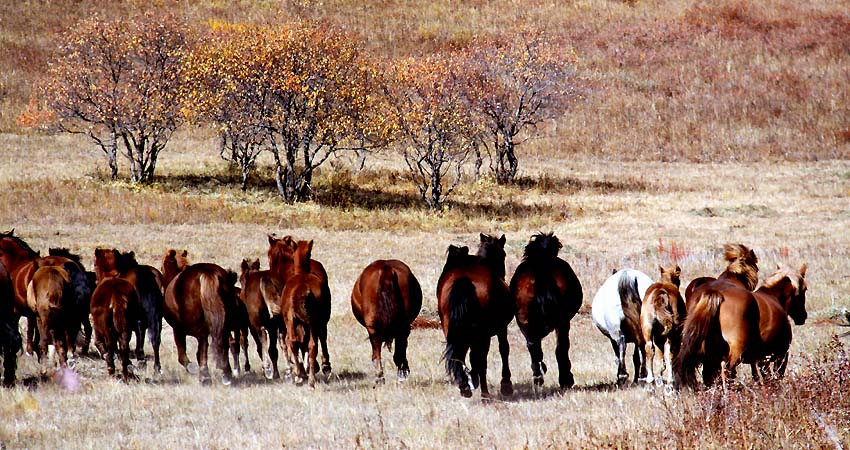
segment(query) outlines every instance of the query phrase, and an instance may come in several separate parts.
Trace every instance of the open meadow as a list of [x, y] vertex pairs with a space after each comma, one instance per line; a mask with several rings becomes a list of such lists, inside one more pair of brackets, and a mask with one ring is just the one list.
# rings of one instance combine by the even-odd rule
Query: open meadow
[[[154, 181], [145, 185], [129, 183], [124, 159], [120, 180], [109, 180], [103, 154], [82, 137], [21, 129], [15, 121], [63, 23], [98, 11], [106, 16], [139, 13], [147, 2], [125, 1], [106, 12], [99, 2], [7, 2], [0, 9], [0, 81], [0, 231], [11, 230], [44, 255], [51, 246], [79, 253], [90, 271], [97, 246], [135, 251], [138, 262], [159, 267], [167, 248], [187, 249], [191, 262], [212, 262], [237, 272], [242, 258], [259, 259], [267, 269], [268, 233], [315, 240], [313, 256], [327, 268], [333, 301], [328, 340], [333, 372], [313, 389], [284, 380], [266, 381], [252, 340], [249, 354], [253, 370], [224, 387], [211, 357], [212, 385], [204, 386], [178, 364], [171, 328], [163, 324], [162, 374], [153, 374], [153, 363], [133, 368], [141, 381], [127, 384], [108, 377], [103, 360], [79, 357], [74, 364], [78, 385], [42, 374], [34, 355], [20, 355], [16, 387], [0, 390], [0, 448], [770, 448], [850, 448], [850, 343], [839, 323], [850, 304], [850, 114], [850, 5], [847, 1], [771, 2], [759, 5], [724, 0], [714, 5], [690, 2], [532, 1], [518, 9], [513, 2], [422, 2], [309, 2], [305, 1], [263, 2], [154, 2], [200, 24], [209, 19], [262, 22], [287, 17], [333, 22], [363, 39], [368, 49], [387, 57], [416, 55], [463, 44], [475, 33], [498, 35], [517, 27], [541, 27], [575, 57], [576, 104], [562, 117], [540, 127], [539, 137], [522, 145], [519, 178], [515, 184], [497, 184], [487, 175], [475, 181], [468, 172], [443, 212], [424, 208], [403, 161], [393, 147], [369, 156], [363, 169], [354, 155], [334, 157], [317, 172], [311, 200], [293, 204], [283, 203], [274, 187], [270, 157], [264, 153], [246, 191], [239, 189], [239, 171], [217, 155], [217, 138], [208, 127], [182, 127], [160, 156]], [[658, 278], [658, 265], [680, 264], [683, 286], [696, 277], [718, 275], [724, 268], [722, 245], [743, 242], [757, 253], [762, 281], [779, 264], [808, 265], [807, 324], [794, 327], [788, 373], [782, 382], [762, 386], [751, 380], [749, 366], [739, 367], [740, 384], [693, 393], [630, 384], [617, 388], [613, 351], [590, 317], [592, 295], [615, 268], [631, 267]], [[583, 287], [584, 305], [572, 322], [570, 355], [576, 384], [571, 390], [558, 390], [553, 335], [542, 342], [549, 370], [542, 394], [533, 392], [528, 350], [516, 324], [508, 326], [515, 395], [482, 402], [478, 391], [465, 400], [446, 376], [435, 291], [449, 243], [477, 247], [479, 233], [506, 234], [507, 276], [513, 273], [531, 234], [553, 231], [565, 245], [559, 255], [572, 265]], [[384, 349], [385, 385], [375, 385], [367, 333], [352, 316], [349, 297], [358, 274], [371, 260], [391, 258], [406, 262], [423, 286], [423, 308], [409, 341], [410, 378], [399, 383], [389, 353]], [[498, 391], [499, 355], [493, 343], [488, 360], [491, 391]], [[189, 357], [194, 361], [195, 341], [189, 338]]]

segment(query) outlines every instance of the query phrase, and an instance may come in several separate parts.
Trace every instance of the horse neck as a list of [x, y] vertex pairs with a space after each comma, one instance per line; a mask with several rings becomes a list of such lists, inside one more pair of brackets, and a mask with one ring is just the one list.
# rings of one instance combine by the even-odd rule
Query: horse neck
[[786, 293], [787, 289], [786, 285], [790, 285], [790, 281], [785, 279], [770, 287], [762, 286], [757, 290], [768, 297], [775, 300], [787, 314], [788, 312], [788, 303], [791, 298], [791, 296]]
[[754, 286], [751, 286], [748, 277], [744, 274], [738, 274], [730, 272], [727, 270], [722, 273], [717, 279], [720, 280], [724, 280], [733, 281], [739, 284], [743, 287], [748, 290], [753, 290]]
[[168, 261], [163, 264], [162, 269], [162, 286], [165, 287], [169, 286], [173, 279], [177, 277], [182, 270], [179, 267], [176, 261]]
[[311, 273], [311, 258], [309, 254], [301, 254], [301, 251], [295, 254], [295, 259], [291, 267], [293, 274], [307, 274]]
[[504, 279], [506, 275], [506, 272], [504, 259], [495, 257], [490, 257], [486, 258], [481, 258], [480, 263], [488, 268], [492, 273], [500, 278]]

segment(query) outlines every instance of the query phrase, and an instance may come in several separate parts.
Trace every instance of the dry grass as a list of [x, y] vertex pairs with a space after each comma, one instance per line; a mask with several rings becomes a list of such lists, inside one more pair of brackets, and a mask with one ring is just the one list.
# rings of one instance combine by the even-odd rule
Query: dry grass
[[[37, 249], [61, 245], [81, 253], [89, 266], [94, 246], [135, 249], [141, 262], [157, 265], [166, 247], [188, 247], [194, 261], [210, 261], [235, 269], [243, 256], [265, 260], [265, 233], [278, 232], [316, 239], [314, 254], [328, 268], [334, 301], [329, 341], [335, 375], [315, 390], [261, 380], [256, 370], [261, 365], [251, 347], [253, 371], [234, 387], [204, 387], [178, 366], [170, 332], [164, 333], [164, 376], [150, 383], [126, 385], [107, 379], [104, 362], [81, 359], [76, 369], [82, 378], [82, 390], [68, 393], [51, 380], [41, 380], [35, 359], [22, 355], [19, 388], [0, 392], [0, 441], [9, 447], [179, 447], [218, 448], [279, 446], [324, 448], [543, 447], [667, 447], [690, 443], [701, 448], [738, 444], [720, 431], [696, 441], [683, 431], [660, 432], [675, 423], [704, 420], [706, 403], [718, 394], [670, 395], [637, 387], [617, 390], [609, 344], [592, 325], [586, 308], [574, 321], [571, 333], [576, 389], [557, 393], [552, 338], [544, 342], [550, 367], [544, 398], [535, 399], [531, 391], [527, 355], [520, 332], [511, 325], [512, 365], [518, 395], [486, 405], [460, 398], [445, 377], [439, 362], [443, 339], [439, 330], [422, 325], [413, 332], [409, 353], [413, 375], [404, 385], [393, 381], [374, 389], [366, 334], [349, 313], [348, 298], [353, 280], [370, 260], [395, 256], [409, 263], [426, 293], [422, 322], [435, 320], [435, 285], [448, 243], [475, 244], [478, 231], [507, 233], [509, 274], [515, 268], [527, 237], [536, 230], [554, 230], [566, 244], [561, 255], [573, 265], [585, 289], [585, 304], [613, 268], [629, 265], [654, 275], [657, 266], [677, 258], [687, 279], [721, 271], [720, 245], [730, 240], [754, 246], [766, 273], [776, 262], [809, 263], [809, 324], [796, 328], [790, 370], [792, 382], [778, 392], [755, 388], [755, 397], [777, 398], [778, 405], [804, 394], [794, 390], [813, 371], [803, 356], [816, 353], [837, 329], [823, 320], [848, 303], [850, 260], [850, 199], [850, 165], [844, 161], [770, 164], [614, 163], [588, 158], [551, 158], [530, 163], [521, 187], [498, 187], [485, 182], [464, 187], [457, 198], [458, 206], [435, 218], [408, 199], [414, 189], [401, 174], [398, 161], [388, 157], [376, 160], [374, 169], [357, 173], [344, 160], [334, 163], [340, 171], [321, 174], [317, 201], [289, 207], [276, 200], [269, 187], [257, 186], [245, 193], [220, 180], [230, 176], [225, 164], [191, 135], [178, 137], [180, 151], [163, 154], [161, 180], [143, 190], [119, 183], [102, 183], [96, 170], [97, 159], [83, 143], [72, 139], [1, 135], [8, 151], [0, 153], [0, 229], [13, 228]], [[765, 424], [781, 423], [795, 441], [778, 434], [763, 435], [760, 447], [783, 446], [809, 439], [814, 446], [829, 445], [828, 428], [846, 443], [850, 438], [841, 411], [828, 397], [817, 402], [825, 428], [811, 428], [813, 416], [800, 424], [784, 419], [778, 410], [753, 410], [776, 415]], [[740, 411], [750, 411], [753, 395], [741, 393], [730, 399]], [[490, 380], [498, 381], [498, 355], [490, 353]], [[150, 367], [139, 372], [150, 378]]]

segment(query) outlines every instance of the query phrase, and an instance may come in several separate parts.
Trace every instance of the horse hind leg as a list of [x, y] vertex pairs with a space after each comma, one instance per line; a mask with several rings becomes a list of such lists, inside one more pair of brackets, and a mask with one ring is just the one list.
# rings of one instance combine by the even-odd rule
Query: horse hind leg
[[199, 367], [199, 379], [201, 383], [206, 385], [211, 383], [211, 377], [208, 365], [209, 336], [203, 336], [198, 338], [198, 346], [196, 355]]
[[[651, 384], [656, 381], [656, 377], [654, 372], [655, 350], [655, 343], [648, 339], [644, 346], [644, 352], [646, 356], [646, 360], [645, 364], [647, 371], [646, 380], [645, 378], [646, 383]], [[661, 382], [661, 377], [658, 375], [658, 381]], [[663, 366], [662, 371], [663, 373]]]
[[135, 329], [136, 339], [136, 344], [134, 354], [136, 360], [142, 367], [146, 363], [144, 350], [144, 346], [146, 331], [144, 324], [138, 323], [136, 331]]
[[472, 372], [477, 375], [481, 392], [482, 399], [489, 399], [490, 395], [486, 376], [487, 368], [487, 356], [489, 352], [490, 342], [490, 336], [489, 336], [479, 338], [472, 346], [470, 350], [470, 360], [472, 368]]
[[533, 385], [535, 389], [544, 384], [544, 375], [547, 369], [545, 364], [543, 361], [543, 353], [540, 339], [537, 337], [527, 337], [526, 342], [531, 361], [531, 365]]
[[395, 347], [393, 356], [393, 360], [397, 368], [397, 376], [399, 381], [404, 381], [409, 377], [410, 371], [407, 356], [407, 350], [409, 334], [409, 329], [407, 334], [397, 336], [395, 340]]
[[186, 341], [187, 335], [174, 329], [173, 331], [175, 344], [177, 348], [178, 358], [179, 363], [187, 372], [192, 373], [192, 372], [189, 368], [189, 359], [187, 355], [187, 346]]
[[638, 343], [635, 343], [633, 355], [633, 361], [635, 372], [634, 379], [634, 383], [638, 383], [640, 381], [645, 380], [647, 376], [646, 359], [646, 355], [643, 346]]
[[617, 384], [621, 386], [627, 381], [628, 377], [625, 360], [626, 345], [624, 336], [620, 335], [617, 340], [610, 340], [615, 354], [615, 362], [618, 368], [617, 377]]
[[316, 376], [318, 365], [316, 361], [318, 354], [318, 340], [315, 334], [311, 334], [308, 345], [308, 356], [307, 356], [310, 369], [308, 376], [308, 383], [311, 388], [315, 387], [316, 380]]
[[384, 376], [381, 358], [381, 347], [382, 341], [381, 337], [376, 334], [370, 333], [369, 339], [371, 344], [372, 352], [372, 361], [374, 365], [376, 376], [375, 380], [376, 384], [380, 384], [384, 382]]
[[[505, 328], [497, 334], [500, 355], [502, 366], [502, 377], [500, 385], [500, 392], [502, 396], [511, 396], [514, 391], [511, 379], [512, 374], [511, 374], [509, 362], [510, 347], [507, 336], [507, 328]], [[489, 337], [488, 339], [488, 347], [489, 345]]]
[[319, 331], [318, 337], [322, 350], [322, 362], [321, 369], [323, 374], [327, 376], [331, 373], [332, 369], [329, 359], [329, 353], [327, 345], [327, 329], [326, 327]]
[[557, 343], [556, 346], [556, 358], [559, 369], [559, 386], [563, 389], [567, 389], [573, 387], [575, 382], [573, 374], [571, 370], [571, 362], [569, 356], [570, 343], [569, 332], [570, 328], [568, 322], [566, 325], [556, 330]]

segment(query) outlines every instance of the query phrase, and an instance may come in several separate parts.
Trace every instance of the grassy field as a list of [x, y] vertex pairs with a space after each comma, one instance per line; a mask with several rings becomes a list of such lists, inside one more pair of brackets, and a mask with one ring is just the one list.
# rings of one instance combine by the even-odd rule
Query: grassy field
[[[841, 329], [830, 320], [850, 304], [850, 81], [850, 4], [847, 0], [743, 2], [730, 0], [706, 3], [677, 0], [645, 2], [517, 2], [307, 1], [260, 2], [172, 1], [103, 3], [82, 1], [0, 3], [0, 191], [0, 231], [11, 229], [43, 254], [50, 247], [69, 247], [91, 268], [94, 247], [103, 246], [135, 251], [140, 262], [158, 266], [167, 248], [187, 248], [193, 262], [213, 262], [236, 271], [242, 258], [260, 258], [266, 268], [267, 232], [316, 240], [313, 256], [328, 268], [333, 299], [329, 344], [334, 373], [314, 390], [261, 378], [253, 343], [250, 352], [253, 370], [231, 386], [205, 386], [179, 366], [169, 327], [163, 333], [163, 375], [154, 377], [151, 364], [135, 369], [144, 381], [127, 385], [108, 378], [104, 361], [80, 358], [75, 367], [81, 386], [72, 392], [41, 373], [34, 356], [20, 356], [18, 387], [0, 391], [0, 448], [827, 448], [850, 447], [850, 342], [832, 339]], [[161, 156], [155, 183], [143, 187], [107, 179], [102, 155], [77, 137], [40, 135], [18, 128], [15, 121], [59, 34], [77, 19], [96, 13], [107, 17], [137, 13], [149, 7], [169, 9], [201, 25], [211, 18], [260, 22], [298, 17], [333, 22], [360, 37], [369, 50], [385, 58], [434, 52], [466, 43], [473, 34], [497, 36], [530, 27], [546, 30], [578, 61], [576, 84], [582, 94], [568, 114], [541, 129], [542, 137], [522, 147], [519, 184], [499, 187], [487, 178], [461, 184], [450, 209], [435, 215], [420, 206], [416, 190], [397, 155], [388, 152], [371, 157], [365, 171], [344, 156], [322, 167], [313, 201], [289, 206], [277, 198], [266, 160], [246, 193], [238, 189], [236, 172], [217, 157], [215, 140], [203, 129], [181, 130]], [[530, 234], [553, 230], [565, 245], [560, 255], [573, 266], [584, 288], [585, 307], [573, 321], [571, 352], [576, 388], [558, 391], [553, 337], [543, 341], [549, 371], [543, 396], [532, 394], [529, 356], [517, 327], [509, 326], [516, 395], [487, 402], [461, 398], [439, 362], [445, 339], [437, 328], [414, 329], [409, 348], [411, 378], [375, 387], [367, 335], [350, 313], [349, 293], [361, 269], [376, 258], [399, 258], [410, 265], [426, 292], [421, 316], [436, 321], [434, 292], [448, 244], [476, 245], [479, 232], [507, 234], [507, 274], [512, 274]], [[739, 370], [745, 385], [729, 391], [672, 394], [641, 386], [616, 387], [616, 369], [609, 343], [593, 325], [589, 315], [592, 296], [612, 270], [629, 265], [655, 277], [658, 265], [679, 261], [684, 281], [722, 271], [721, 246], [736, 241], [755, 248], [764, 279], [778, 263], [807, 266], [809, 323], [795, 327], [788, 379], [777, 387], [753, 385], [745, 368]], [[491, 350], [489, 380], [498, 382], [498, 353]]]

